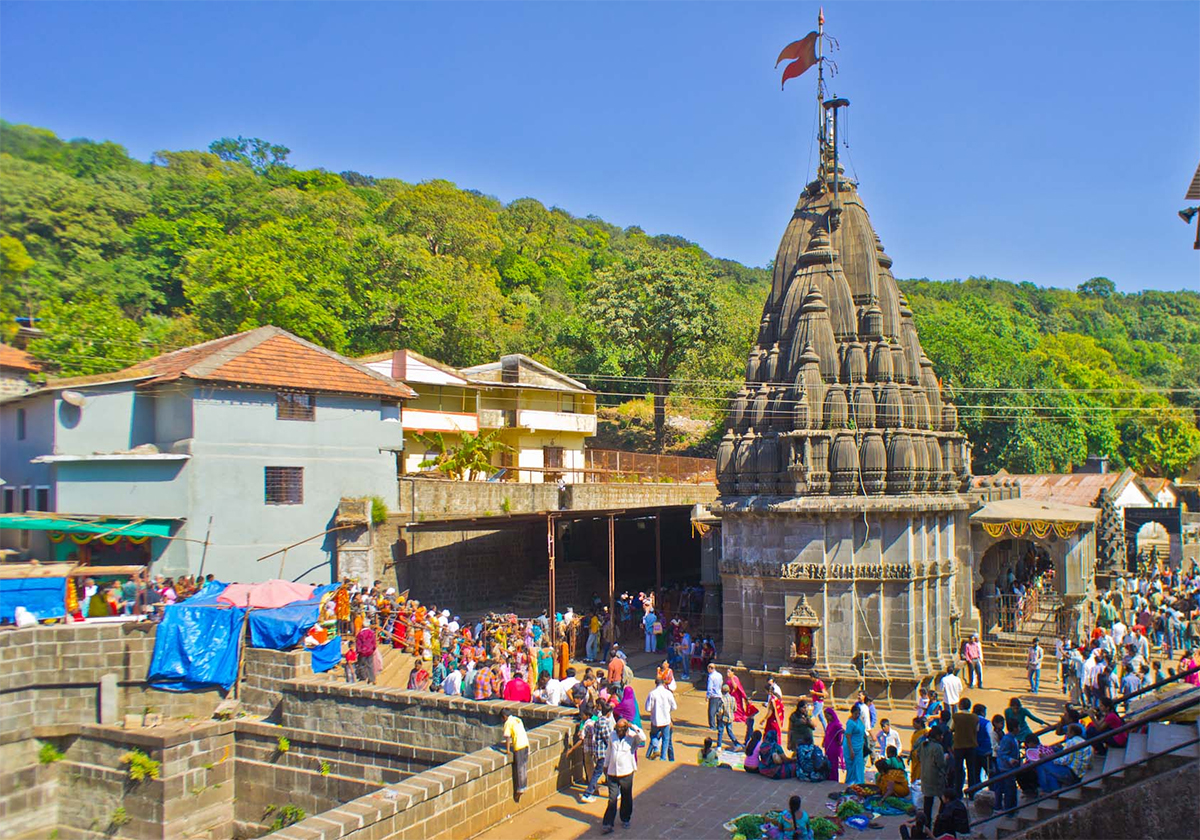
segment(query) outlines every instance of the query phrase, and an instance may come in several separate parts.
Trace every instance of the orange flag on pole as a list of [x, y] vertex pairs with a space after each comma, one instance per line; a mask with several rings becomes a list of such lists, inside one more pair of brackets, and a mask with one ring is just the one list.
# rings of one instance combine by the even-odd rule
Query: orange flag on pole
[[817, 63], [816, 49], [818, 33], [813, 31], [802, 39], [793, 42], [784, 48], [777, 59], [776, 66], [787, 58], [792, 60], [784, 69], [781, 80], [781, 90], [789, 79], [798, 77]]

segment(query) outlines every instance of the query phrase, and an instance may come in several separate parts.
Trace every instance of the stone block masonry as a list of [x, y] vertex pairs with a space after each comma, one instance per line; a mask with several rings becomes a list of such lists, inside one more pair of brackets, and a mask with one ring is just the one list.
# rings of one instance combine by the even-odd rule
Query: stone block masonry
[[576, 721], [570, 719], [558, 719], [529, 730], [530, 748], [528, 788], [519, 798], [514, 793], [512, 758], [495, 748], [481, 749], [307, 819], [269, 835], [272, 840], [336, 840], [343, 837], [363, 840], [458, 840], [473, 836], [548, 796], [571, 779], [571, 761], [578, 761], [577, 754], [569, 753]]
[[[248, 650], [242, 692], [244, 709], [274, 715], [277, 724], [253, 720], [215, 721], [208, 719], [221, 696], [218, 692], [174, 693], [151, 690], [143, 681], [153, 643], [153, 625], [79, 625], [56, 628], [29, 628], [0, 635], [0, 676], [4, 677], [5, 737], [0, 743], [0, 833], [15, 840], [42, 840], [54, 832], [62, 840], [198, 838], [216, 840], [262, 836], [280, 816], [303, 810], [306, 819], [276, 833], [282, 837], [356, 837], [468, 837], [569, 783], [571, 763], [580, 759], [568, 751], [576, 724], [573, 710], [499, 701], [478, 702], [440, 695], [334, 682], [308, 673], [307, 653]], [[524, 719], [531, 741], [529, 790], [518, 800], [513, 793], [511, 758], [500, 750], [502, 710], [508, 707]], [[129, 729], [96, 723], [100, 678], [110, 672], [118, 678], [118, 709], [123, 717], [151, 706], [167, 718], [161, 726]], [[158, 777], [134, 781], [122, 757], [136, 750], [158, 764]], [[37, 753], [44, 742], [63, 751], [61, 760], [41, 765]]]
[[575, 715], [574, 710], [535, 704], [506, 703], [501, 701], [481, 702], [443, 695], [353, 684], [349, 685], [312, 678], [286, 684], [280, 722], [285, 728], [349, 735], [381, 741], [396, 741], [415, 748], [443, 749], [452, 744], [459, 753], [487, 748], [500, 741], [501, 709], [512, 708], [525, 722], [527, 729]]

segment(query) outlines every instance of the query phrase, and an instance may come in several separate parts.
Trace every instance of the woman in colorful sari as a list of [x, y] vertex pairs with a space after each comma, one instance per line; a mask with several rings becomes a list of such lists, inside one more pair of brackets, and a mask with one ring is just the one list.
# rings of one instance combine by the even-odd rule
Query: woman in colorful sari
[[779, 743], [775, 730], [767, 729], [758, 750], [759, 762], [759, 774], [775, 780], [791, 778], [795, 777], [795, 763], [787, 758], [785, 751]]
[[640, 727], [641, 725], [641, 718], [639, 706], [633, 687], [627, 684], [624, 689], [621, 701], [617, 704], [614, 710], [614, 719], [624, 719]]
[[769, 690], [767, 700], [767, 713], [763, 732], [774, 732], [776, 742], [782, 739], [782, 730], [785, 714], [785, 710], [782, 701], [778, 695]]
[[903, 760], [898, 756], [895, 745], [887, 747], [888, 755], [875, 763], [877, 774], [875, 784], [880, 787], [882, 796], [886, 797], [893, 796], [906, 799], [909, 795], [908, 779], [904, 766]]
[[754, 719], [758, 712], [758, 708], [751, 703], [737, 675], [730, 672], [726, 680], [730, 687], [730, 694], [734, 699], [736, 706], [734, 722], [746, 723], [746, 733], [743, 742], [748, 741], [754, 729]]
[[836, 782], [839, 780], [839, 770], [844, 767], [843, 754], [843, 744], [844, 728], [836, 712], [830, 707], [826, 707], [824, 711], [826, 722], [823, 743], [823, 748], [829, 764], [828, 780]]
[[427, 691], [431, 683], [431, 676], [422, 659], [417, 659], [410, 674], [407, 688], [411, 691]]
[[850, 716], [845, 726], [843, 751], [846, 770], [846, 777], [845, 781], [847, 785], [865, 783], [864, 767], [867, 742], [867, 732], [866, 727], [861, 717], [861, 706], [857, 704], [851, 707]]

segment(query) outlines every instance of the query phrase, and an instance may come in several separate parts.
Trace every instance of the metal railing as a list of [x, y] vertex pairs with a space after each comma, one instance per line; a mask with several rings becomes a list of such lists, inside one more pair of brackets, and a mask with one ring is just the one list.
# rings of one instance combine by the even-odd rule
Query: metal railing
[[[1164, 686], [1180, 681], [1193, 674], [1200, 672], [1200, 667], [1177, 673], [1173, 676], [1116, 698], [1112, 701], [1114, 709], [1121, 703], [1125, 703], [1128, 709], [1128, 701], [1151, 692], [1156, 692]], [[1049, 725], [1044, 728], [1033, 733], [1033, 735], [1040, 738], [1042, 735], [1057, 731], [1061, 724], [1057, 723]]]
[[[1062, 794], [1108, 778], [1117, 774], [1125, 772], [1131, 765], [1122, 766], [1059, 788], [1054, 791], [1018, 804], [1018, 807], [1010, 811], [997, 811], [984, 819], [972, 822], [971, 828], [975, 829], [984, 824], [993, 820], [1012, 816], [1029, 807], [1051, 799], [1058, 799]], [[1154, 753], [1150, 753], [1136, 763], [1142, 764], [1161, 757], [1174, 754], [1193, 745], [1200, 744], [1200, 736], [1185, 742]], [[1054, 757], [1061, 757], [1060, 753]], [[1022, 766], [1021, 770], [1027, 769]]]
[[694, 484], [714, 484], [716, 463], [714, 459], [641, 453], [589, 448], [585, 450], [584, 473], [588, 482], [671, 483]]
[[[1146, 725], [1194, 707], [1200, 704], [1200, 691], [1183, 702], [1139, 716], [1136, 720], [1125, 722], [1119, 727], [1104, 731], [1071, 747], [991, 777], [987, 781], [978, 783], [967, 788], [962, 794], [968, 796], [1002, 781], [1016, 780], [1017, 775], [1055, 761], [1065, 756], [1086, 748], [1093, 747]], [[1128, 697], [1114, 701], [1114, 706]], [[1180, 747], [1173, 747], [1171, 753]], [[1129, 698], [1135, 694], [1131, 692]]]

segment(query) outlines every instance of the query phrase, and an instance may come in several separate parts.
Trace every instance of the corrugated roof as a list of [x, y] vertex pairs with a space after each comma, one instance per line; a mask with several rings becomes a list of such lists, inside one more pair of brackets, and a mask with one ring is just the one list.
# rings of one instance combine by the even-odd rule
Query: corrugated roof
[[1099, 510], [1089, 506], [1022, 498], [991, 501], [970, 516], [972, 522], [1008, 522], [1013, 520], [1094, 523], [1099, 515]]
[[184, 379], [273, 388], [283, 388], [341, 394], [361, 394], [406, 400], [415, 396], [411, 388], [352, 360], [300, 338], [278, 327], [264, 326], [246, 332], [224, 337], [155, 357], [115, 373], [52, 382], [50, 387], [55, 388], [125, 380], [146, 380], [143, 384], [155, 384]]
[[31, 373], [41, 371], [41, 366], [28, 352], [5, 344], [0, 344], [0, 368], [15, 370]]
[[976, 480], [977, 485], [985, 479], [1007, 478], [1018, 481], [1021, 486], [1020, 498], [1087, 507], [1096, 505], [1101, 491], [1107, 489], [1117, 495], [1130, 480], [1136, 479], [1136, 475], [1129, 469], [1119, 472], [1101, 473], [1045, 474], [1010, 474], [1003, 472], [994, 477], [981, 477]]

